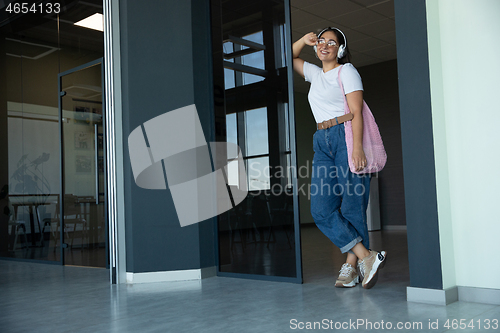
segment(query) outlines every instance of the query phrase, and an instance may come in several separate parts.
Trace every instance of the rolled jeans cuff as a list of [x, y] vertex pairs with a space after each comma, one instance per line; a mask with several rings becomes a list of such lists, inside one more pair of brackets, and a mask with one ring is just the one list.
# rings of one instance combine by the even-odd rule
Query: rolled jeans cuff
[[351, 250], [356, 244], [362, 242], [362, 238], [359, 236], [353, 240], [346, 245], [341, 248], [340, 249], [342, 253], [344, 253], [348, 252], [353, 253]]

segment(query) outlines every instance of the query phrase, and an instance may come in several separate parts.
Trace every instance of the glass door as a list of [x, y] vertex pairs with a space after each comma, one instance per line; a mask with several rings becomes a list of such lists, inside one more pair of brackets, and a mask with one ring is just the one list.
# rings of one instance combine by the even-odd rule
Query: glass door
[[[239, 188], [248, 188], [248, 194], [245, 200], [233, 209], [218, 217], [218, 275], [302, 283], [302, 278], [296, 168], [294, 121], [291, 93], [292, 64], [291, 60], [290, 23], [288, 1], [278, 0], [253, 1], [229, 0], [212, 0], [212, 34], [216, 141], [225, 141], [237, 144], [241, 150], [246, 170], [246, 178], [242, 179], [238, 173], [238, 166], [233, 162], [228, 165], [228, 186]], [[222, 161], [216, 161], [216, 165], [223, 165], [236, 157], [237, 152], [228, 150]]]
[[[92, 28], [75, 24], [89, 17], [103, 13], [103, 0], [36, 1], [38, 12], [17, 10], [11, 5], [7, 11], [7, 5], [16, 3], [10, 0], [0, 2], [0, 101], [0, 257], [31, 261], [61, 263], [61, 224], [60, 219], [61, 179], [60, 122], [63, 117], [59, 117], [60, 90], [58, 74], [104, 56], [104, 32], [97, 26]], [[79, 248], [77, 234], [69, 226], [66, 230], [65, 242], [74, 234], [73, 249]], [[68, 94], [79, 94], [85, 99], [90, 87], [85, 85], [79, 92], [76, 86], [68, 90]], [[65, 117], [65, 126], [73, 125], [74, 117]], [[67, 106], [65, 110], [73, 112], [72, 106]]]
[[103, 131], [104, 127], [102, 59], [97, 60], [59, 74], [59, 89], [60, 101], [59, 110], [61, 139], [61, 165], [62, 173], [61, 196], [62, 207], [58, 207], [62, 225], [61, 239], [63, 264], [68, 265], [99, 267], [107, 267], [108, 258], [107, 243], [107, 229], [105, 199], [105, 165], [104, 138]]

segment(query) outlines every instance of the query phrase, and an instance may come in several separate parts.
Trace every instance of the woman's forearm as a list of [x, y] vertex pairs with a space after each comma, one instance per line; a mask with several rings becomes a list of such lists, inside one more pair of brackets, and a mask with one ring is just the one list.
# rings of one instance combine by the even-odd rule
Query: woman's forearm
[[302, 50], [306, 45], [306, 44], [303, 39], [305, 38], [301, 38], [294, 43], [292, 48], [293, 52], [293, 59], [298, 58]]
[[350, 110], [353, 115], [352, 123], [353, 145], [352, 157], [352, 161], [357, 171], [361, 171], [366, 165], [366, 157], [363, 150], [363, 117], [362, 113], [363, 103], [363, 91], [356, 91], [346, 95], [347, 102]]
[[301, 38], [294, 43], [292, 47], [293, 55], [294, 59], [298, 58], [303, 48], [307, 45], [312, 46], [316, 44], [317, 38], [316, 34], [312, 32], [306, 34]]
[[363, 118], [362, 114], [363, 102], [363, 91], [355, 91], [346, 95], [347, 103], [351, 113], [353, 114], [352, 124], [353, 138], [353, 149], [362, 148], [363, 132]]
[[305, 35], [294, 43], [292, 47], [293, 59], [293, 68], [300, 76], [304, 77], [303, 66], [304, 62], [299, 56], [303, 48], [307, 45], [312, 46], [316, 44], [317, 36], [312, 32]]
[[352, 120], [353, 142], [353, 149], [363, 149], [363, 144], [362, 146], [363, 138], [363, 119], [362, 112], [356, 112], [353, 119]]

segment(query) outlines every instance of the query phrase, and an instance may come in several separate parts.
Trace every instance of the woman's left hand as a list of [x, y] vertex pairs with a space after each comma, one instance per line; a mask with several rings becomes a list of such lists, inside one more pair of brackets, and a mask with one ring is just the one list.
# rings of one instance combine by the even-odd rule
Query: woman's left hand
[[362, 148], [354, 148], [353, 150], [352, 157], [355, 168], [358, 172], [363, 170], [367, 165], [367, 161], [366, 157]]

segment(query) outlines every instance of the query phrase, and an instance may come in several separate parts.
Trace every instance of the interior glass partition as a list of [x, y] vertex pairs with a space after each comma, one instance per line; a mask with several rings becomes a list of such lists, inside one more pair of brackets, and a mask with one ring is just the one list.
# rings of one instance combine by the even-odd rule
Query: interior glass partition
[[[64, 252], [64, 263], [70, 265], [101, 267], [106, 267], [107, 259], [106, 245], [107, 241], [107, 228], [105, 206], [105, 175], [104, 129], [105, 113], [103, 108], [102, 75], [102, 58], [92, 62], [64, 72], [60, 74], [60, 111], [62, 135], [62, 176], [63, 182], [62, 191], [63, 205], [62, 210], [58, 207], [57, 216], [62, 216]], [[57, 225], [60, 219], [47, 220], [53, 227]]]
[[[81, 1], [68, 0], [64, 1], [37, 1], [36, 11], [15, 10], [14, 1], [0, 1], [0, 212], [0, 256], [17, 259], [38, 260], [65, 263], [62, 256], [64, 243], [60, 241], [62, 229], [57, 221], [61, 198], [61, 140], [59, 130], [60, 122], [58, 108], [59, 95], [58, 86], [58, 74], [103, 56], [103, 31], [76, 25], [79, 21], [95, 14], [102, 14], [102, 1], [92, 0]], [[74, 91], [87, 87], [75, 87]]]
[[[246, 177], [241, 177], [234, 162], [229, 164], [227, 179], [230, 186], [249, 189], [246, 199], [234, 208], [218, 217], [218, 245], [219, 275], [244, 277], [301, 282], [300, 241], [295, 167], [294, 124], [289, 102], [289, 80], [291, 68], [290, 47], [285, 37], [289, 32], [288, 4], [281, 0], [254, 1], [228, 0], [212, 0], [212, 21], [216, 140], [236, 143], [241, 150], [246, 171]], [[237, 152], [228, 149], [225, 161], [215, 161], [219, 165], [223, 165], [237, 156]]]

